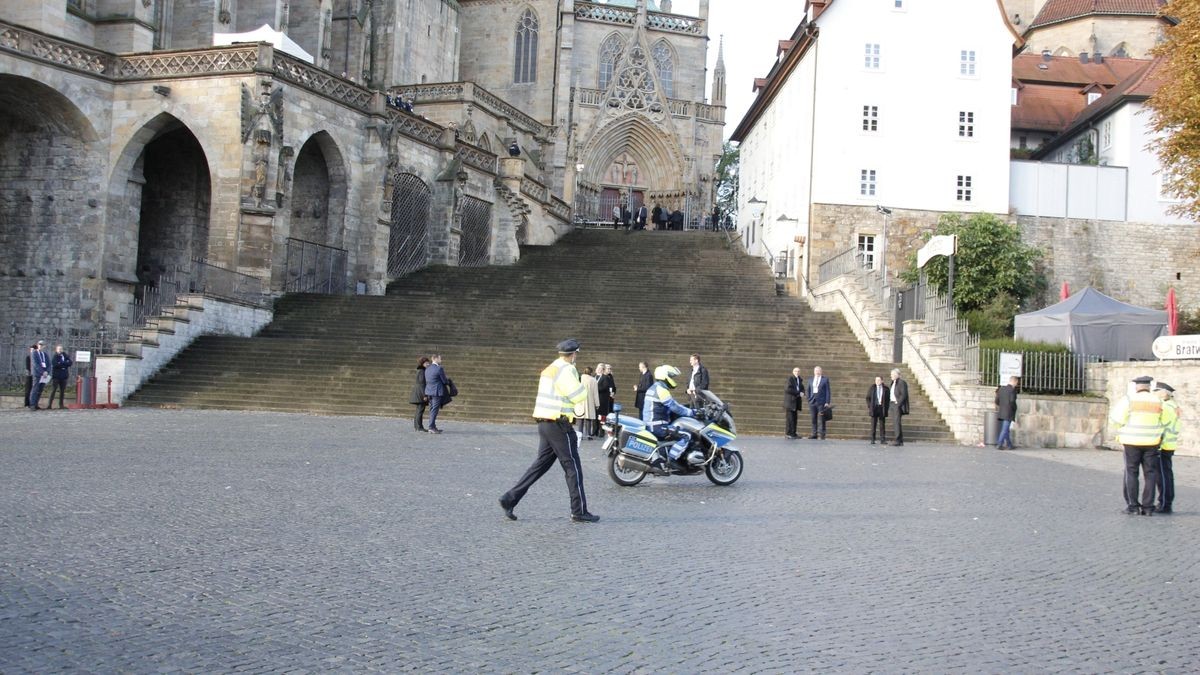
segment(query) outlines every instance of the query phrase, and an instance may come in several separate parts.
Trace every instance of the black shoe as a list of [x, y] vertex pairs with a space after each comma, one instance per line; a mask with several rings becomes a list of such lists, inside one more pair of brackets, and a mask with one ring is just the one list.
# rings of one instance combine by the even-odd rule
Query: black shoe
[[826, 436], [825, 435], [821, 435], [820, 438], [820, 440], [826, 440]]
[[785, 438], [790, 440], [794, 440], [798, 439], [798, 436], [794, 434], [787, 434], [786, 433]]
[[1127, 506], [1125, 513], [1128, 515], [1140, 515], [1140, 506]]
[[817, 440], [819, 436], [813, 435], [808, 438], [811, 440]]
[[435, 427], [430, 427], [427, 429], [427, 433], [434, 434], [441, 434], [442, 432], [443, 431]]
[[414, 430], [418, 432], [424, 433], [427, 432], [426, 428], [422, 426], [414, 426]]
[[1155, 513], [1153, 507], [1149, 508], [1141, 508], [1139, 511], [1140, 515], [1145, 516], [1151, 516]]
[[515, 506], [510, 505], [506, 505], [502, 497], [499, 501], [499, 505], [503, 510], [506, 517], [510, 520], [515, 521], [518, 519], [514, 512]]
[[904, 444], [904, 442], [895, 442], [890, 444], [893, 446], [903, 446]]
[[876, 441], [872, 440], [871, 442], [870, 440], [870, 445], [876, 445]]
[[1172, 508], [1168, 506], [1161, 506], [1156, 509], [1156, 511], [1161, 514], [1169, 514], [1173, 513]]
[[586, 512], [585, 513], [571, 516], [572, 521], [577, 522], [597, 522], [600, 520], [599, 516]]

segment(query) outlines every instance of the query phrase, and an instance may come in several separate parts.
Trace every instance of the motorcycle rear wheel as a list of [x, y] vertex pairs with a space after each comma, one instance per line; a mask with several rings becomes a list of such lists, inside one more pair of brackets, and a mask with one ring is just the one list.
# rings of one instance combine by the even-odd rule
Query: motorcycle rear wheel
[[736, 451], [727, 451], [724, 458], [718, 457], [706, 466], [706, 475], [712, 483], [721, 486], [729, 486], [736, 482], [742, 474], [743, 470], [742, 456]]
[[609, 457], [608, 469], [608, 473], [610, 477], [618, 486], [629, 487], [636, 485], [642, 481], [646, 475], [646, 471], [623, 469], [619, 466], [618, 461], [619, 453], [614, 453]]

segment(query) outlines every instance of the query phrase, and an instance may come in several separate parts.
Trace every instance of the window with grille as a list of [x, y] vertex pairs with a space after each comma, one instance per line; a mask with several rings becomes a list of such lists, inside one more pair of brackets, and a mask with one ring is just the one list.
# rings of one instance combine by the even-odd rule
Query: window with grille
[[872, 169], [862, 169], [860, 173], [860, 196], [874, 196], [876, 193], [876, 170]]
[[603, 90], [607, 89], [614, 75], [616, 64], [624, 49], [624, 42], [619, 35], [612, 34], [602, 44], [600, 54], [599, 83], [599, 88]]
[[881, 51], [880, 44], [876, 43], [866, 43], [864, 57], [864, 65], [866, 69], [876, 70], [880, 68], [880, 55]]
[[531, 9], [527, 9], [522, 15], [516, 26], [514, 83], [531, 83], [536, 82], [537, 74], [537, 58], [539, 23], [536, 16]]
[[671, 48], [664, 40], [660, 40], [652, 49], [652, 54], [656, 67], [658, 77], [663, 91], [667, 97], [674, 97], [673, 74], [673, 58]]
[[858, 243], [857, 247], [859, 252], [862, 256], [864, 267], [871, 269], [875, 269], [876, 256], [875, 235], [860, 235], [858, 237]]
[[976, 52], [973, 50], [962, 50], [960, 53], [960, 75], [969, 76], [974, 76], [976, 73]]
[[878, 106], [863, 105], [862, 131], [874, 132], [878, 130]]
[[390, 277], [399, 277], [422, 268], [428, 263], [428, 228], [431, 200], [431, 192], [427, 184], [414, 174], [400, 173], [393, 177], [390, 230], [389, 237], [388, 273]]
[[958, 136], [964, 138], [973, 138], [974, 134], [974, 113], [969, 111], [959, 111]]
[[957, 175], [957, 186], [956, 201], [968, 202], [972, 201], [972, 177], [969, 175]]

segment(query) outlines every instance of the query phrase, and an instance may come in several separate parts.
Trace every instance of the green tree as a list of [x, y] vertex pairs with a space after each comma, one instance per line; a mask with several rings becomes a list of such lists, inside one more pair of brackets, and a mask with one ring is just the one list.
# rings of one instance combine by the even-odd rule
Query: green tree
[[1153, 54], [1161, 60], [1156, 79], [1162, 83], [1147, 103], [1153, 111], [1152, 128], [1160, 135], [1150, 145], [1159, 155], [1162, 167], [1171, 167], [1163, 176], [1164, 189], [1183, 199], [1170, 210], [1178, 215], [1193, 219], [1200, 219], [1200, 70], [1197, 66], [1200, 61], [1200, 0], [1172, 0], [1164, 10], [1180, 21], [1166, 30], [1166, 39], [1154, 49]]
[[722, 215], [722, 219], [726, 213], [736, 222], [737, 218], [737, 202], [739, 182], [740, 149], [732, 143], [727, 140], [723, 145], [721, 158], [717, 162], [715, 185], [716, 204]]
[[[941, 217], [935, 230], [924, 235], [925, 240], [934, 235], [958, 235], [958, 252], [955, 258], [954, 305], [961, 313], [976, 313], [978, 323], [988, 322], [989, 327], [985, 332], [992, 337], [998, 337], [997, 322], [1009, 323], [1019, 304], [1044, 290], [1046, 286], [1045, 277], [1036, 269], [1043, 252], [1022, 242], [1019, 230], [1013, 225], [991, 214], [975, 214], [967, 217], [957, 214], [946, 214]], [[930, 261], [924, 269], [930, 283], [945, 293], [948, 279], [948, 259], [943, 256]], [[909, 266], [901, 276], [906, 282], [915, 283], [921, 274], [916, 265], [916, 251], [909, 255]]]

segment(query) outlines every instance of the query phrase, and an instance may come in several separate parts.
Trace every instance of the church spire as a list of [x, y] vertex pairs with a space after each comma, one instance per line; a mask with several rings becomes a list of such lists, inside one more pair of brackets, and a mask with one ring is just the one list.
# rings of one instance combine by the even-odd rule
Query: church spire
[[726, 70], [723, 55], [723, 34], [720, 38], [718, 55], [714, 71], [711, 97], [712, 105], [719, 106], [726, 106]]

